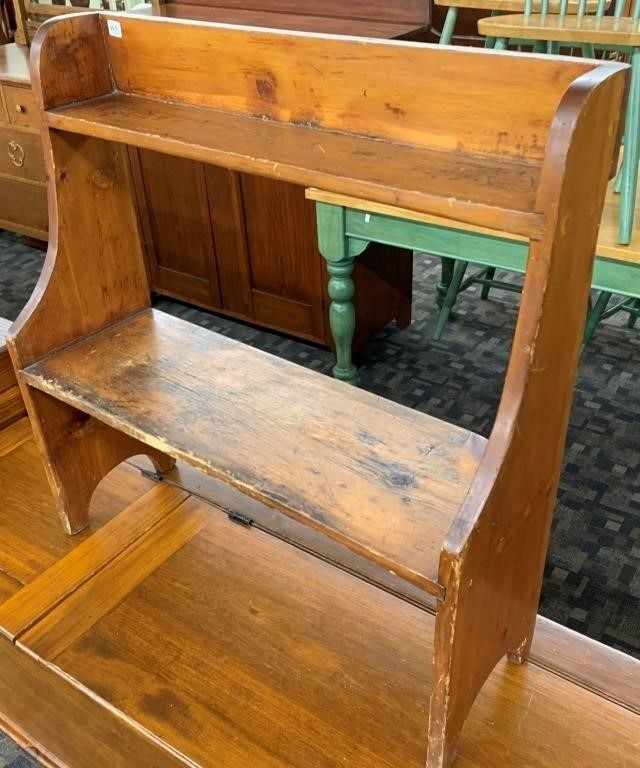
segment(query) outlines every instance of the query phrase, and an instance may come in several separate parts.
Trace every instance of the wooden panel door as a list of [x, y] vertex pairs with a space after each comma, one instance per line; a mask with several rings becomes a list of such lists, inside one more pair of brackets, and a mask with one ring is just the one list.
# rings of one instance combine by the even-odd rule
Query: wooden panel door
[[324, 342], [323, 292], [322, 258], [317, 250], [314, 203], [305, 199], [303, 187], [250, 175], [242, 174], [240, 178], [254, 315], [256, 321], [304, 338]]
[[218, 309], [222, 306], [204, 165], [196, 162], [146, 150], [131, 150], [132, 166], [137, 193], [139, 214], [144, 239], [151, 284], [155, 291], [209, 308]]

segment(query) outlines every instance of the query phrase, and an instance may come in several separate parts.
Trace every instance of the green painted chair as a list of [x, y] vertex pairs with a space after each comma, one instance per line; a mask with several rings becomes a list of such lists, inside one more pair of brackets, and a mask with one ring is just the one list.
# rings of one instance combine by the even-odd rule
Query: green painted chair
[[619, 242], [624, 245], [630, 242], [633, 229], [638, 173], [640, 137], [640, 0], [615, 0], [612, 16], [606, 15], [607, 1], [599, 0], [595, 14], [590, 16], [586, 0], [579, 0], [577, 13], [572, 13], [568, 0], [560, 0], [559, 13], [551, 13], [549, 0], [542, 0], [541, 13], [534, 13], [534, 0], [525, 0], [524, 14], [482, 18], [478, 23], [478, 31], [486, 37], [495, 40], [495, 49], [505, 49], [510, 40], [529, 43], [536, 50], [556, 54], [561, 47], [580, 48], [585, 56], [593, 57], [601, 52], [619, 57], [628, 57], [632, 68], [624, 131], [625, 149], [616, 187], [620, 194]]
[[[440, 44], [449, 45], [453, 36], [458, 19], [460, 9], [485, 10], [494, 15], [498, 15], [514, 13], [523, 13], [525, 9], [525, 0], [434, 0], [435, 5], [447, 8], [445, 19], [440, 39]], [[546, 13], [559, 13], [562, 0], [547, 0], [546, 7]], [[596, 13], [598, 6], [598, 0], [583, 0], [587, 13]], [[580, 5], [580, 0], [567, 0], [567, 13], [577, 13]], [[543, 9], [544, 0], [532, 0], [534, 9], [538, 11]], [[487, 47], [492, 47], [493, 41], [489, 39]]]
[[[530, 45], [534, 52], [557, 54], [561, 47], [580, 51], [584, 56], [592, 57], [601, 52], [629, 58], [632, 66], [632, 78], [628, 99], [625, 127], [625, 150], [616, 182], [616, 190], [620, 195], [618, 231], [619, 242], [625, 246], [630, 243], [633, 232], [640, 152], [640, 0], [614, 0], [612, 15], [606, 15], [610, 8], [610, 0], [512, 0], [436, 0], [438, 4], [449, 7], [440, 43], [449, 43], [454, 30], [459, 8], [484, 8], [491, 11], [492, 16], [478, 21], [478, 31], [486, 37], [487, 45], [504, 50], [510, 41], [519, 46]], [[480, 297], [486, 300], [492, 288], [519, 292], [519, 286], [495, 279], [495, 268], [485, 266], [468, 276], [468, 262], [443, 260], [443, 277], [438, 289], [439, 315], [433, 337], [439, 339], [460, 293], [475, 284], [482, 285]], [[628, 326], [633, 328], [640, 313], [640, 303], [635, 299], [625, 298], [611, 304], [613, 294], [602, 290], [589, 306], [584, 341], [586, 346], [599, 322], [621, 311], [629, 313]], [[517, 15], [508, 13], [519, 6], [524, 13]]]

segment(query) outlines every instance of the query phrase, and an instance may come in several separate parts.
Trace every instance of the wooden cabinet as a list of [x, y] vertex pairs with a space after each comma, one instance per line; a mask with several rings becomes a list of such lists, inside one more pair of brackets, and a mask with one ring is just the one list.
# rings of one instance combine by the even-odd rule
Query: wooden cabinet
[[[317, 246], [314, 204], [304, 198], [304, 189], [295, 185], [231, 171], [146, 150], [129, 151], [151, 286], [155, 292], [322, 344], [332, 344], [327, 321], [326, 270]], [[356, 296], [357, 324], [356, 352], [371, 334], [395, 318], [402, 326], [410, 322], [412, 253], [377, 245], [357, 261], [356, 281], [360, 296]]]
[[42, 147], [40, 139], [38, 109], [30, 85], [28, 66], [28, 49], [14, 44], [0, 46], [0, 228], [5, 228], [41, 239], [47, 238], [47, 201]]

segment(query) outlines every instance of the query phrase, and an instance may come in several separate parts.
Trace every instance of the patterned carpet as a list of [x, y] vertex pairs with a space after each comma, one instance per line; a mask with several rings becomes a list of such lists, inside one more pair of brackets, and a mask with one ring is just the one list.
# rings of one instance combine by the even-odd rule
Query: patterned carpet
[[[640, 659], [640, 396], [640, 329], [627, 329], [625, 315], [616, 315], [599, 327], [581, 362], [539, 613]], [[455, 320], [449, 324], [440, 343], [430, 340], [435, 320], [434, 293], [440, 263], [426, 255], [416, 255], [413, 324], [402, 332], [391, 325], [369, 343], [359, 378], [360, 387], [488, 436], [496, 412], [516, 316], [517, 294], [494, 292], [489, 301], [481, 301], [473, 288], [460, 299]], [[160, 309], [327, 374], [333, 361], [330, 353], [318, 347], [244, 325], [163, 299], [156, 303]], [[41, 267], [43, 255], [17, 236], [0, 232], [0, 316], [13, 319], [28, 297]], [[0, 738], [0, 767], [22, 768], [31, 764], [5, 758]]]

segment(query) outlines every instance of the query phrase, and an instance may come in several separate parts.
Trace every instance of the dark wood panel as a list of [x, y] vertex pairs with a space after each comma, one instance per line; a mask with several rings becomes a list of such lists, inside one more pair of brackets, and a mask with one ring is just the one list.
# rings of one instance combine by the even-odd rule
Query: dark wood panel
[[134, 172], [138, 182], [138, 206], [149, 264], [154, 285], [187, 300], [193, 300], [211, 307], [221, 307], [221, 300], [216, 267], [214, 240], [209, 213], [209, 204], [203, 164], [155, 152], [138, 150], [139, 174]]
[[[313, 335], [321, 339], [325, 337], [323, 315], [321, 258], [317, 249], [314, 203], [305, 199], [304, 190], [299, 186], [247, 174], [241, 174], [241, 183], [250, 270], [256, 316], [266, 321], [278, 303], [276, 326]], [[268, 302], [267, 296], [278, 297], [280, 302]]]
[[10, 229], [39, 238], [46, 239], [48, 223], [47, 198], [47, 192], [45, 187], [0, 176], [0, 228]]
[[[40, 134], [19, 130], [12, 126], [0, 126], [0, 174], [10, 175], [18, 179], [44, 183], [45, 179], [44, 168], [44, 159]], [[0, 208], [0, 217], [2, 213]]]
[[214, 236], [222, 305], [224, 309], [250, 319], [254, 317], [251, 289], [251, 279], [245, 232], [245, 219], [239, 175], [231, 171], [211, 165], [205, 165], [205, 173], [212, 225]]
[[397, 0], [392, 4], [383, 0], [331, 0], [317, 0], [313, 4], [303, 0], [214, 0], [208, 3], [201, 0], [181, 0], [185, 5], [208, 6], [223, 9], [238, 9], [287, 14], [316, 16], [383, 21], [421, 25], [427, 24], [430, 17], [430, 5], [428, 0]]
[[321, 16], [277, 13], [213, 7], [206, 5], [171, 3], [160, 7], [162, 15], [172, 18], [192, 19], [201, 21], [216, 22], [318, 33], [371, 37], [386, 39], [407, 38], [417, 35], [420, 31], [428, 29], [427, 25], [381, 21], [371, 18], [366, 20]]

